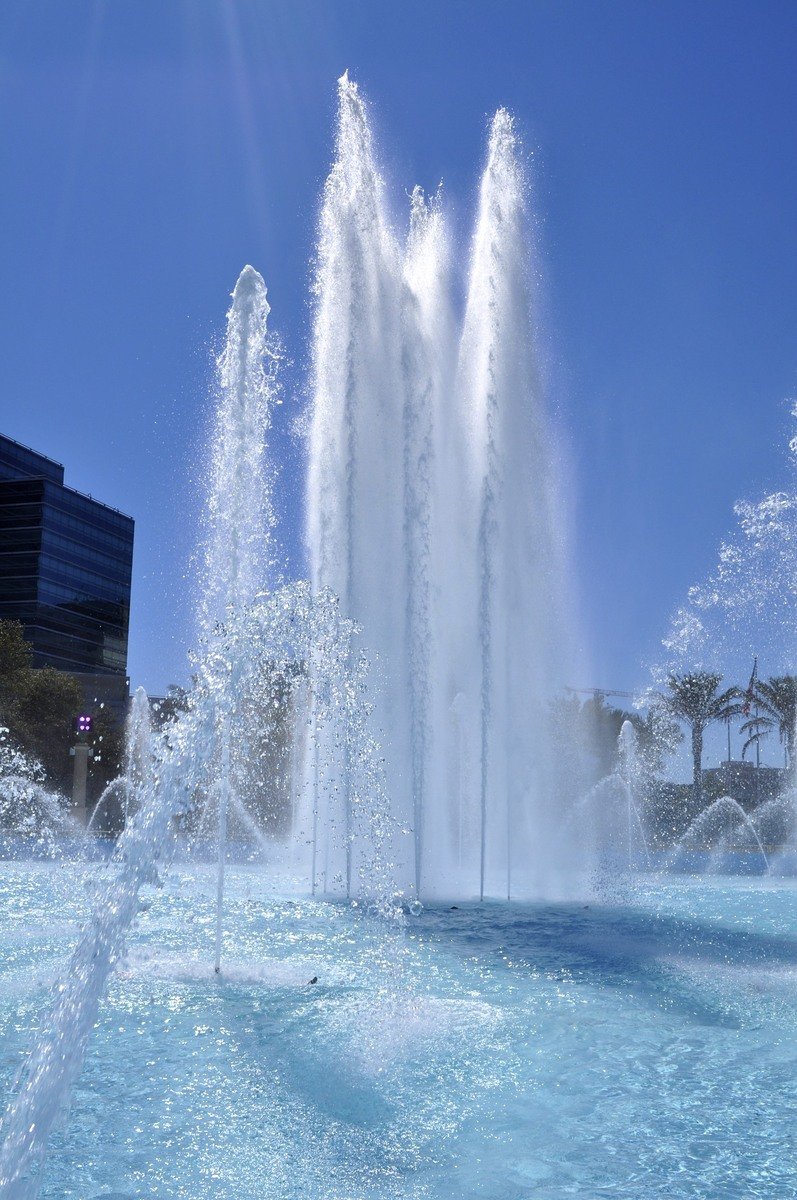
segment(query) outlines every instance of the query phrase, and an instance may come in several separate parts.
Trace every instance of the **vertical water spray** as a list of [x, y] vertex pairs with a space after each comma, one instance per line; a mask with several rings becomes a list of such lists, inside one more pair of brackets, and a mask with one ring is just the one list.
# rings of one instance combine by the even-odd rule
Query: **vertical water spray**
[[274, 522], [266, 448], [266, 438], [277, 393], [274, 369], [279, 358], [268, 337], [267, 320], [270, 311], [264, 279], [253, 267], [245, 266], [237, 280], [227, 316], [226, 342], [217, 360], [218, 392], [206, 518], [206, 558], [200, 614], [203, 635], [208, 638], [231, 611], [242, 611], [261, 590], [272, 562], [271, 534]]
[[[385, 683], [377, 689], [375, 725], [392, 730], [390, 741], [384, 745], [390, 792], [401, 798], [409, 750], [408, 716], [404, 689], [397, 691], [389, 681], [403, 677], [406, 652], [402, 443], [404, 427], [401, 340], [401, 256], [388, 220], [365, 107], [356, 85], [345, 74], [340, 81], [336, 158], [325, 187], [320, 222], [313, 367], [313, 402], [308, 471], [308, 546], [313, 587], [330, 587], [340, 598], [344, 613], [361, 623], [376, 675]], [[351, 879], [351, 807], [348, 797], [351, 764], [343, 763], [340, 790], [347, 844], [346, 877]]]
[[635, 792], [639, 768], [637, 758], [637, 735], [633, 725], [629, 720], [625, 720], [622, 724], [618, 740], [618, 771], [627, 793], [627, 851], [629, 872], [634, 868], [634, 838]]
[[[108, 977], [123, 952], [127, 932], [137, 912], [140, 887], [157, 879], [157, 866], [172, 827], [172, 818], [191, 807], [194, 793], [220, 774], [225, 784], [219, 811], [225, 811], [230, 782], [229, 731], [235, 704], [238, 642], [226, 635], [226, 625], [237, 622], [254, 598], [267, 547], [271, 518], [265, 474], [264, 440], [273, 388], [264, 367], [267, 306], [263, 281], [255, 271], [246, 267], [237, 284], [228, 318], [228, 338], [219, 362], [220, 396], [208, 508], [207, 575], [201, 615], [204, 643], [193, 702], [184, 718], [170, 726], [168, 740], [144, 745], [146, 695], [136, 694], [129, 730], [128, 758], [131, 819], [117, 845], [111, 874], [97, 892], [91, 915], [83, 930], [43, 1032], [24, 1066], [20, 1088], [3, 1118], [0, 1158], [0, 1193], [11, 1200], [26, 1200], [38, 1194], [41, 1181], [40, 1169], [50, 1132], [67, 1101], [82, 1063]], [[223, 817], [220, 821], [219, 902], [223, 893]], [[221, 907], [218, 903], [216, 961], [219, 966]]]
[[125, 726], [124, 791], [124, 823], [125, 827], [134, 814], [132, 804], [136, 796], [140, 794], [145, 781], [150, 776], [152, 768], [152, 726], [149, 700], [144, 687], [138, 687], [134, 692]]
[[410, 773], [414, 843], [414, 883], [416, 897], [421, 896], [425, 825], [425, 799], [429, 778], [429, 761], [434, 734], [431, 701], [431, 674], [434, 668], [432, 612], [433, 598], [433, 533], [435, 481], [438, 460], [436, 450], [442, 394], [446, 332], [448, 246], [439, 193], [429, 203], [418, 186], [412, 192], [409, 234], [405, 254], [403, 307], [401, 332], [404, 397], [403, 495], [404, 517], [404, 558], [406, 573], [406, 658], [405, 677], [409, 703]]
[[505, 411], [514, 398], [512, 392], [527, 381], [515, 378], [524, 348], [516, 343], [520, 313], [528, 307], [522, 284], [524, 253], [522, 222], [523, 190], [512, 121], [506, 110], [498, 110], [491, 127], [487, 165], [481, 182], [478, 218], [474, 240], [460, 366], [460, 387], [464, 390], [472, 429], [474, 470], [478, 491], [476, 554], [478, 586], [478, 632], [480, 667], [480, 836], [479, 895], [484, 898], [487, 869], [488, 820], [492, 798], [505, 797], [507, 891], [509, 871], [510, 823], [510, 782], [505, 773], [505, 746], [496, 745], [503, 705], [500, 655], [506, 640], [505, 622], [507, 600], [505, 571], [506, 497], [504, 489]]
[[[250, 265], [245, 267], [238, 278], [227, 317], [226, 341], [218, 360], [218, 397], [207, 510], [206, 570], [201, 611], [202, 637], [206, 653], [213, 656], [220, 631], [247, 610], [262, 587], [271, 561], [271, 532], [274, 520], [266, 455], [266, 437], [276, 396], [274, 370], [276, 355], [267, 334], [269, 308], [264, 280]], [[223, 931], [223, 903], [228, 811], [233, 783], [231, 765], [231, 739], [242, 667], [234, 655], [222, 665], [217, 711], [219, 768], [216, 790], [218, 807], [218, 857], [215, 951], [215, 970], [220, 971]]]
[[325, 188], [319, 238], [312, 422], [309, 451], [307, 536], [314, 588], [331, 587], [362, 630], [361, 643], [374, 659], [377, 690], [372, 724], [382, 743], [395, 824], [413, 835], [396, 853], [416, 894], [460, 893], [477, 881], [477, 894], [513, 893], [512, 860], [522, 861], [521, 890], [532, 891], [557, 870], [545, 793], [552, 776], [543, 711], [565, 668], [562, 569], [554, 454], [537, 365], [530, 224], [526, 209], [526, 183], [512, 117], [500, 109], [492, 124], [467, 281], [465, 313], [458, 349], [447, 236], [439, 196], [429, 204], [418, 187], [412, 192], [409, 236], [403, 251], [389, 219], [365, 107], [355, 85], [345, 75], [340, 82], [336, 159]]
[[[356, 627], [342, 616], [336, 598], [323, 588], [313, 598], [307, 585], [297, 584], [264, 595], [260, 590], [269, 561], [271, 519], [265, 437], [276, 392], [271, 366], [276, 358], [265, 337], [268, 307], [262, 278], [246, 267], [234, 291], [225, 347], [219, 359], [219, 398], [208, 508], [206, 589], [201, 610], [202, 642], [187, 706], [170, 724], [147, 740], [148, 702], [141, 691], [136, 695], [127, 756], [132, 816], [119, 841], [48, 1017], [20, 1075], [19, 1088], [3, 1117], [0, 1153], [0, 1194], [9, 1200], [30, 1200], [38, 1194], [47, 1141], [79, 1074], [109, 976], [124, 952], [127, 933], [138, 911], [140, 888], [157, 882], [176, 820], [190, 820], [215, 789], [219, 802], [219, 867], [217, 880], [216, 969], [220, 969], [227, 809], [230, 803], [241, 819], [248, 817], [235, 790], [236, 772], [244, 772], [251, 747], [245, 724], [272, 712], [276, 690], [301, 674], [303, 663], [318, 685], [315, 715], [325, 727], [343, 731], [351, 770], [349, 783], [352, 820], [362, 851], [357, 887], [384, 916], [396, 915], [390, 901], [393, 888], [382, 765], [368, 727], [365, 664], [351, 649]], [[254, 820], [246, 825], [257, 834]]]
[[546, 587], [553, 531], [544, 496], [551, 452], [537, 434], [543, 412], [533, 332], [529, 258], [530, 228], [526, 208], [526, 188], [513, 120], [503, 108], [496, 113], [491, 126], [486, 167], [481, 182], [460, 357], [458, 389], [469, 426], [473, 477], [477, 500], [474, 531], [478, 614], [480, 778], [479, 783], [479, 892], [483, 898], [492, 866], [493, 879], [501, 859], [505, 895], [510, 898], [513, 847], [523, 831], [514, 829], [524, 797], [528, 796], [541, 747], [529, 747], [530, 709], [551, 683], [543, 679], [544, 642], [551, 629], [551, 615], [534, 593]]

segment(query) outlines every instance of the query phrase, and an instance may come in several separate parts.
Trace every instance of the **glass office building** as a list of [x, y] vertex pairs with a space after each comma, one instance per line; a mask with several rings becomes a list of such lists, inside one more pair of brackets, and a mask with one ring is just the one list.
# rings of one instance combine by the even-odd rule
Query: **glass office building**
[[126, 676], [134, 524], [133, 519], [64, 485], [63, 466], [0, 434], [0, 619], [20, 620], [33, 651], [34, 666], [52, 666], [69, 672], [102, 676]]

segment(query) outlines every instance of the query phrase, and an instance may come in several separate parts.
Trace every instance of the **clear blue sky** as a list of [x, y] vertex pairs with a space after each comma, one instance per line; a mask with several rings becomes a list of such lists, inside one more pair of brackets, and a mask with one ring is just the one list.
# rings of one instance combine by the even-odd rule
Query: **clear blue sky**
[[155, 692], [184, 677], [192, 627], [190, 557], [194, 546], [212, 345], [222, 331], [228, 293], [247, 261], [266, 276], [274, 321], [293, 359], [275, 441], [282, 463], [282, 533], [291, 570], [301, 572], [301, 456], [287, 429], [302, 404], [309, 321], [308, 284], [319, 193], [330, 160], [336, 78], [348, 67], [373, 104], [385, 163], [398, 204], [416, 181], [432, 188], [441, 177], [464, 229], [472, 207], [488, 117], [500, 103], [512, 108], [534, 157], [545, 269], [552, 390], [573, 450], [577, 567], [591, 675], [578, 683], [626, 689], [637, 685], [688, 585], [709, 570], [736, 498], [779, 485], [797, 362], [797, 5], [790, 3], [512, 2], [241, 0], [3, 0], [0, 10], [0, 246], [0, 429], [67, 464], [67, 482], [134, 515], [137, 525], [130, 659], [131, 680]]

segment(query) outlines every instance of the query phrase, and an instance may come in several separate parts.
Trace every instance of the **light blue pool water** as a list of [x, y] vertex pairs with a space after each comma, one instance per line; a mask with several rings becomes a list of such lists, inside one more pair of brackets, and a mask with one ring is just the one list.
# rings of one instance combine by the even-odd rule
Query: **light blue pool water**
[[[101, 1014], [66, 1124], [53, 1141], [42, 1195], [48, 1198], [326, 1200], [405, 1197], [563, 1200], [567, 1197], [683, 1200], [764, 1197], [781, 1200], [797, 1195], [797, 886], [758, 878], [645, 881], [620, 902], [426, 910], [390, 937], [355, 910], [322, 902], [273, 900], [263, 871], [241, 866], [231, 871], [225, 972], [213, 976], [214, 877], [192, 866], [190, 873], [175, 868], [162, 890], [152, 890]], [[7, 1093], [86, 913], [92, 866], [6, 863], [0, 866], [0, 1083]]]

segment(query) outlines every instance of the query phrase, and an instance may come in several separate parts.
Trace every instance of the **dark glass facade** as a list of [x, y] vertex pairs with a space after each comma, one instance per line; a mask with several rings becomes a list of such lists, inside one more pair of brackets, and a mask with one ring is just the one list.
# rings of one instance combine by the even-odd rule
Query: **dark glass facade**
[[20, 620], [33, 650], [35, 667], [48, 665], [70, 672], [125, 675], [126, 667], [134, 526], [132, 518], [63, 485], [63, 466], [7, 438], [0, 436], [0, 619]]

